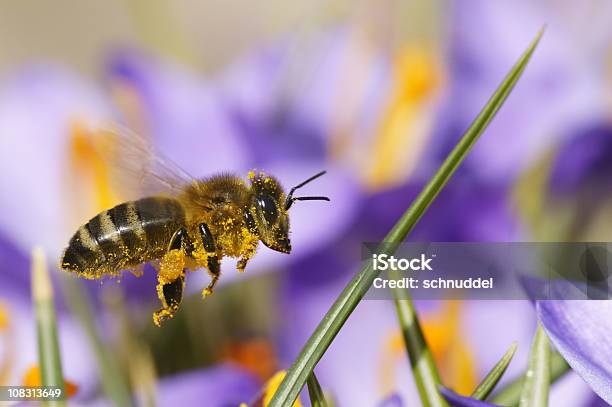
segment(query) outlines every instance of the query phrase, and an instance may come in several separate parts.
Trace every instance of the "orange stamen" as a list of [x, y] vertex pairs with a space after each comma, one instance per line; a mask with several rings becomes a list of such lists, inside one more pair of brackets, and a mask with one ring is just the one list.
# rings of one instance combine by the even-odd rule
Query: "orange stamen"
[[[36, 387], [42, 386], [42, 381], [40, 371], [40, 369], [36, 364], [28, 369], [24, 375], [23, 380], [23, 386]], [[78, 386], [75, 384], [65, 379], [64, 384], [67, 397], [69, 398], [75, 395], [78, 390]]]
[[269, 341], [261, 338], [247, 340], [238, 342], [228, 343], [223, 346], [219, 356], [222, 361], [230, 361], [238, 364], [264, 381], [270, 378], [278, 368], [278, 361], [272, 346]]
[[[468, 394], [473, 391], [477, 383], [477, 378], [474, 353], [462, 334], [460, 325], [461, 317], [461, 303], [457, 301], [445, 301], [439, 310], [421, 319], [421, 324], [425, 338], [439, 370], [443, 383], [461, 393]], [[401, 332], [397, 331], [388, 337], [383, 348], [385, 350], [382, 358], [381, 369], [382, 397], [392, 394], [396, 387], [394, 372], [398, 364], [406, 357], [404, 340]]]

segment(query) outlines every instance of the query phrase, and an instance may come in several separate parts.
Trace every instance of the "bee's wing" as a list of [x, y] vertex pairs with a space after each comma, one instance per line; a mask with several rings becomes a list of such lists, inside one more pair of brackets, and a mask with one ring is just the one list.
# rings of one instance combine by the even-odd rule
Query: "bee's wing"
[[192, 182], [193, 178], [175, 163], [154, 148], [150, 142], [144, 137], [123, 127], [113, 125], [95, 131], [96, 139], [96, 148], [108, 166], [109, 180], [111, 187], [125, 199], [135, 199], [147, 195], [167, 195], [174, 196], [180, 193], [184, 186]]

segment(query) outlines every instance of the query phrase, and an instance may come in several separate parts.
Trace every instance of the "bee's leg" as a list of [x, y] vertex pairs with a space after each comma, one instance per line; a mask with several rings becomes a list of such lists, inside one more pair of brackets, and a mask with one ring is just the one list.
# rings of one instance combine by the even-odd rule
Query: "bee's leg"
[[168, 247], [168, 251], [177, 250], [184, 250], [185, 254], [191, 257], [194, 251], [194, 247], [192, 242], [188, 234], [186, 229], [183, 227], [175, 232]]
[[162, 322], [169, 318], [172, 318], [179, 307], [182, 297], [184, 285], [184, 274], [170, 282], [165, 284], [159, 283], [157, 287], [158, 295], [163, 307], [153, 314], [153, 320], [156, 326], [161, 326]]
[[249, 260], [253, 257], [256, 252], [259, 240], [258, 238], [253, 238], [245, 242], [242, 256], [237, 264], [237, 270], [240, 272], [244, 272], [247, 264]]
[[239, 260], [237, 264], [237, 270], [240, 272], [244, 272], [247, 264], [250, 259], [254, 253], [254, 250], [253, 253], [249, 253], [243, 254], [243, 255]]
[[168, 247], [168, 251], [161, 260], [158, 276], [157, 294], [162, 304], [162, 308], [154, 313], [153, 318], [154, 322], [158, 327], [165, 320], [172, 317], [179, 307], [181, 301], [184, 284], [185, 268], [185, 255], [191, 256], [193, 249], [193, 245], [188, 236], [185, 228], [181, 228], [174, 234]]
[[209, 284], [202, 292], [202, 296], [205, 297], [212, 294], [220, 275], [220, 264], [219, 259], [216, 253], [216, 246], [212, 235], [207, 225], [203, 223], [199, 225], [199, 230], [204, 248], [208, 255], [207, 262], [207, 268], [212, 278]]

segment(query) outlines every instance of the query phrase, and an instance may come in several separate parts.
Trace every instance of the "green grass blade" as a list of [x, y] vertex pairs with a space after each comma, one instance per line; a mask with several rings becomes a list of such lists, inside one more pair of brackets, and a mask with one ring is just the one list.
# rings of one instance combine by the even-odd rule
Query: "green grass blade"
[[415, 309], [410, 300], [396, 298], [395, 303], [401, 329], [404, 340], [411, 363], [413, 367], [414, 377], [420, 396], [424, 406], [446, 406], [447, 404], [445, 400], [438, 391], [438, 387], [441, 382], [440, 377], [434, 362], [433, 355], [427, 345], [418, 321]]
[[328, 405], [325, 398], [320, 385], [313, 370], [308, 377], [307, 382], [308, 392], [312, 407], [328, 407]]
[[[507, 385], [496, 394], [494, 396], [492, 400], [493, 403], [505, 406], [516, 406], [518, 405], [525, 378], [525, 373]], [[565, 375], [571, 368], [558, 352], [553, 352], [551, 356], [551, 374], [550, 380], [552, 384], [557, 380]]]
[[121, 407], [128, 407], [132, 405], [131, 393], [125, 375], [121, 369], [117, 360], [113, 354], [105, 345], [99, 335], [94, 322], [95, 318], [90, 303], [83, 293], [84, 289], [75, 278], [66, 278], [64, 286], [64, 296], [70, 308], [81, 324], [89, 339], [98, 363], [103, 392], [114, 405]]
[[[449, 179], [505, 101], [524, 70], [542, 34], [540, 32], [494, 93], [472, 124], [429, 182], [385, 238], [386, 243], [400, 243], [412, 229]], [[378, 274], [369, 262], [347, 285], [321, 321], [288, 371], [283, 381], [271, 401], [270, 406], [278, 407], [292, 404], [305, 384], [308, 376], [327, 349], [354, 309], [363, 297]], [[437, 383], [430, 394], [422, 401], [425, 406], [446, 404], [438, 392], [437, 386], [438, 379], [431, 374], [437, 370], [427, 352], [419, 354], [410, 354], [413, 366], [416, 366], [415, 377], [423, 383]], [[421, 351], [428, 350], [420, 332], [415, 332], [408, 335], [421, 343], [408, 346], [408, 351], [412, 349]], [[411, 300], [402, 300], [403, 305], [409, 313], [415, 315]], [[414, 323], [408, 326], [412, 330], [421, 330], [416, 317]], [[428, 400], [429, 395], [436, 404], [431, 404]], [[423, 354], [425, 357], [424, 362], [418, 363]]]
[[473, 392], [471, 397], [478, 400], [485, 400], [489, 395], [502, 377], [511, 361], [517, 349], [517, 342], [513, 342], [511, 346], [500, 360], [486, 376]]
[[550, 369], [551, 361], [549, 340], [543, 328], [538, 325], [533, 343], [528, 367], [520, 399], [519, 407], [546, 407], [548, 404], [548, 396], [550, 385]]
[[[51, 283], [44, 253], [41, 248], [35, 248], [32, 253], [32, 296], [36, 319], [40, 373], [41, 377], [41, 384], [44, 386], [57, 386], [62, 390], [62, 394], [66, 397], [64, 380], [62, 368], [55, 309], [53, 301], [53, 288]], [[66, 405], [65, 399], [60, 401], [48, 402], [49, 405], [62, 406]]]

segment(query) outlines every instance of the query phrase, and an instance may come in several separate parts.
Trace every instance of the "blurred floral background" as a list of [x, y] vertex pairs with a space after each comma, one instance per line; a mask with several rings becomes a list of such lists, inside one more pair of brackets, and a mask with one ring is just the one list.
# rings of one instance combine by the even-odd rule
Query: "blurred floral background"
[[[230, 406], [253, 403], [271, 391], [273, 375], [289, 366], [323, 315], [360, 265], [361, 242], [381, 240], [444, 158], [537, 31], [546, 23], [546, 34], [517, 88], [462, 166], [411, 235], [413, 241], [610, 241], [612, 216], [612, 4], [606, 1], [327, 1], [157, 1], [134, 0], [27, 2], [3, 2], [0, 17], [0, 274], [0, 385], [39, 384], [36, 335], [30, 290], [30, 252], [40, 245], [48, 257], [55, 288], [62, 359], [71, 405], [114, 405], [105, 394], [115, 384], [137, 405], [185, 405]], [[291, 208], [293, 252], [289, 257], [262, 247], [245, 274], [238, 275], [232, 262], [224, 262], [220, 289], [203, 302], [199, 293], [209, 280], [202, 271], [187, 276], [187, 294], [180, 312], [160, 329], [153, 325], [150, 314], [158, 307], [153, 272], [101, 282], [77, 281], [56, 268], [61, 251], [79, 225], [103, 209], [128, 198], [111, 183], [112, 168], [95, 152], [96, 127], [113, 122], [138, 132], [195, 177], [229, 170], [244, 175], [254, 167], [276, 174], [287, 188], [324, 168], [329, 174], [306, 188], [315, 194], [329, 196], [332, 203], [302, 202]], [[518, 352], [502, 384], [523, 373], [538, 318], [573, 369], [552, 386], [550, 406], [607, 405], [612, 399], [612, 311], [607, 302], [535, 304], [524, 301], [418, 302], [419, 316], [445, 385], [467, 395], [510, 345], [518, 340]], [[315, 370], [325, 392], [337, 406], [420, 406], [392, 301], [362, 301]], [[111, 384], [103, 376], [104, 369], [118, 373]]]

